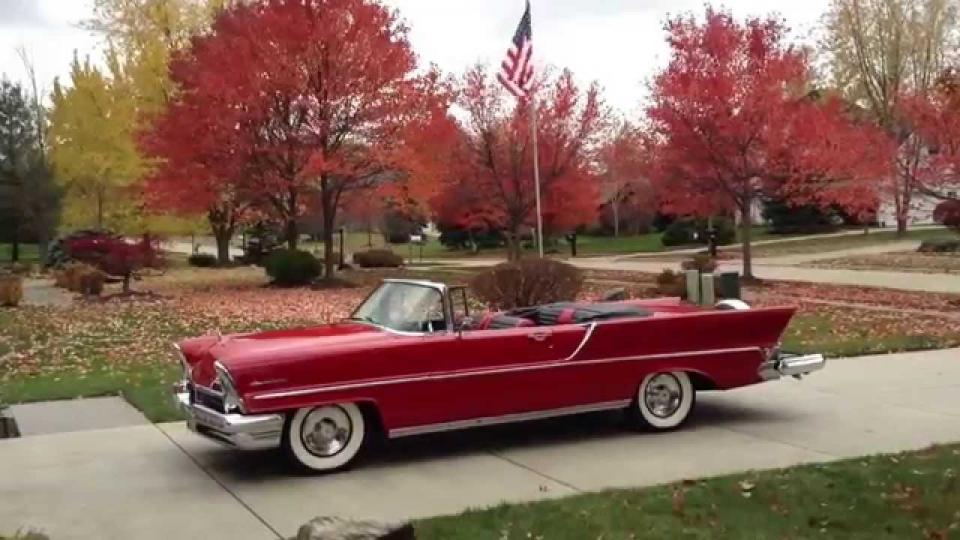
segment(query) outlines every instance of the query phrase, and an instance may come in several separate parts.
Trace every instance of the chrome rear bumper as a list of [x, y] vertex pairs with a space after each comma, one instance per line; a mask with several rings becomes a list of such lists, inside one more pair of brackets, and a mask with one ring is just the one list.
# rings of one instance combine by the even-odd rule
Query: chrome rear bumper
[[789, 354], [780, 354], [775, 358], [762, 363], [759, 369], [759, 375], [764, 380], [775, 380], [785, 376], [791, 376], [799, 379], [803, 376], [824, 368], [827, 361], [822, 354], [797, 355]]
[[278, 414], [255, 415], [225, 414], [195, 403], [191, 403], [190, 394], [186, 392], [176, 392], [175, 403], [186, 419], [188, 428], [197, 433], [222, 444], [242, 450], [262, 450], [275, 448], [280, 445], [284, 420], [283, 416]]

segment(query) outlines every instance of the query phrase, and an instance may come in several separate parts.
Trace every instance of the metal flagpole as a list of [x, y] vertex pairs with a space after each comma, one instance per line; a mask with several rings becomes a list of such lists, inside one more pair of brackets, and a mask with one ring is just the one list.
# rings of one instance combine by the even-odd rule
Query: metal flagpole
[[537, 112], [536, 99], [535, 95], [531, 95], [530, 106], [532, 133], [535, 191], [537, 222], [537, 242], [539, 257], [543, 259], [544, 255], [542, 222], [541, 201], [540, 178], [539, 172], [537, 122]]

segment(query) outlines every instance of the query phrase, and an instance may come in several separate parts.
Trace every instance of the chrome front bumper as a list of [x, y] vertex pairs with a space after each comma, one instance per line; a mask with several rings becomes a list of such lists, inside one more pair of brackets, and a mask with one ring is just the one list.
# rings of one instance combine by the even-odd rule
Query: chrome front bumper
[[189, 392], [175, 392], [175, 403], [186, 419], [188, 428], [197, 433], [222, 444], [242, 450], [262, 450], [275, 448], [280, 445], [284, 420], [284, 416], [277, 414], [256, 415], [226, 414], [198, 404], [191, 402]]
[[777, 357], [762, 363], [759, 369], [759, 375], [765, 381], [778, 379], [785, 376], [791, 376], [799, 379], [803, 376], [824, 368], [827, 361], [822, 354], [797, 355], [789, 354], [778, 354]]

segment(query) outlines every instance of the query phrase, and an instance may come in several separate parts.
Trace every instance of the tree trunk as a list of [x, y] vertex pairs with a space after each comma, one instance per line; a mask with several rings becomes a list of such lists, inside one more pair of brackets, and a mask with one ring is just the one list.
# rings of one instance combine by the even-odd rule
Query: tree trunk
[[909, 179], [903, 173], [897, 180], [895, 186], [894, 201], [895, 205], [896, 233], [898, 237], [903, 235], [907, 232], [909, 220], [910, 209], [913, 187]]
[[214, 235], [216, 240], [218, 265], [223, 266], [229, 265], [231, 260], [230, 255], [230, 242], [232, 238], [232, 234], [229, 230], [225, 231], [222, 229], [214, 229]]
[[[18, 217], [16, 215], [13, 220], [11, 243], [11, 262], [15, 263], [19, 262], [20, 256], [20, 249], [19, 232], [20, 226]], [[20, 211], [18, 210], [14, 212]]]
[[131, 290], [130, 286], [132, 275], [131, 273], [128, 273], [123, 276], [122, 285], [122, 290], [123, 294], [129, 294]]
[[752, 254], [751, 250], [752, 228], [752, 199], [748, 198], [741, 208], [741, 235], [742, 249], [743, 277], [748, 280], [753, 280], [754, 276], [752, 272]]
[[324, 249], [324, 279], [329, 281], [334, 278], [336, 268], [334, 254], [334, 236], [332, 219], [328, 219], [327, 212], [324, 211], [323, 221], [324, 225], [323, 237]]
[[520, 260], [522, 251], [521, 242], [518, 232], [514, 229], [506, 232], [507, 252], [508, 261], [513, 262]]
[[296, 218], [290, 217], [285, 224], [285, 239], [289, 250], [296, 250], [298, 247], [299, 233]]
[[898, 213], [896, 220], [897, 222], [897, 230], [896, 232], [898, 237], [902, 237], [907, 233], [908, 227], [908, 217], [903, 213]]
[[336, 268], [334, 258], [334, 247], [333, 242], [337, 200], [335, 194], [328, 178], [321, 178], [320, 188], [321, 190], [321, 207], [323, 228], [324, 258], [324, 280], [328, 282], [334, 280]]
[[613, 214], [614, 237], [619, 237], [619, 227], [620, 223], [619, 212], [619, 205], [618, 201], [615, 197], [611, 202], [611, 207]]

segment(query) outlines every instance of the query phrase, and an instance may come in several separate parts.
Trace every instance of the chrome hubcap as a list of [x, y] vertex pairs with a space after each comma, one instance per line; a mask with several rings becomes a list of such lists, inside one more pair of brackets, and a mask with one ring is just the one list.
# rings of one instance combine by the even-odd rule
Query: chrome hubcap
[[353, 425], [347, 413], [341, 407], [323, 407], [312, 411], [305, 417], [301, 427], [301, 439], [305, 448], [312, 454], [323, 457], [330, 457], [335, 455], [343, 449], [352, 436]]
[[654, 376], [649, 380], [644, 393], [644, 403], [648, 411], [659, 418], [667, 418], [675, 414], [680, 407], [683, 395], [679, 379], [670, 373], [662, 373]]

